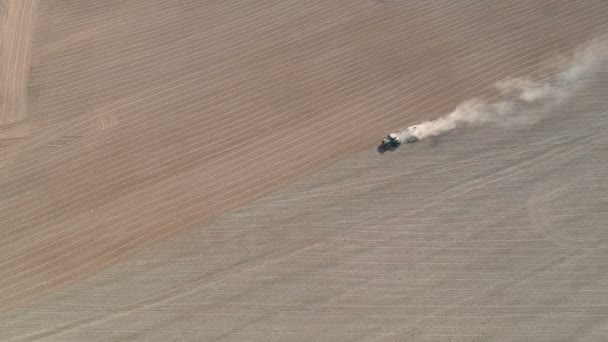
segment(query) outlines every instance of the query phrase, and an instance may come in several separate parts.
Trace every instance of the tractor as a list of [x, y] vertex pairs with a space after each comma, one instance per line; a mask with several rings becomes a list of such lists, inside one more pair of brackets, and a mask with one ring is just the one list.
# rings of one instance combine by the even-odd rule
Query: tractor
[[387, 150], [391, 149], [395, 149], [401, 145], [401, 142], [396, 133], [390, 133], [386, 138], [382, 140], [381, 146], [385, 149]]

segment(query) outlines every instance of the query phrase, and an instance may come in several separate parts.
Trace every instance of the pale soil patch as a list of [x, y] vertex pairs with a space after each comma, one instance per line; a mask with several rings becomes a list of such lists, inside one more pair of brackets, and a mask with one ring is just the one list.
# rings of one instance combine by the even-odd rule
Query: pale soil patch
[[32, 36], [33, 35], [36, 15], [37, 0], [3, 0], [0, 4], [0, 12], [2, 16], [0, 24], [0, 126], [23, 120], [27, 115], [27, 86], [30, 64]]

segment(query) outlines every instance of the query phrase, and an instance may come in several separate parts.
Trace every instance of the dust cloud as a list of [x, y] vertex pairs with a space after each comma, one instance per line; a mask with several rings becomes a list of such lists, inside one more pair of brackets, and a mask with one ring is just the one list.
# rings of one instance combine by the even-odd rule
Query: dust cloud
[[440, 135], [459, 127], [473, 126], [491, 123], [510, 127], [529, 124], [536, 122], [549, 110], [558, 106], [575, 94], [582, 87], [591, 80], [598, 71], [601, 64], [608, 61], [608, 38], [598, 38], [576, 50], [567, 60], [563, 61], [553, 74], [536, 82], [529, 79], [513, 78], [498, 82], [494, 85], [500, 94], [499, 100], [489, 103], [484, 102], [478, 99], [472, 99], [458, 105], [455, 110], [448, 114], [435, 120], [427, 121], [407, 128], [399, 133], [401, 141], [414, 141]]

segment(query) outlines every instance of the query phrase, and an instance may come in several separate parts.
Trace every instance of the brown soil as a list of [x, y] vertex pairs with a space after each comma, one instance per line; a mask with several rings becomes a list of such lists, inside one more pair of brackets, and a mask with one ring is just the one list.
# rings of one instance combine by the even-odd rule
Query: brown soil
[[[263, 197], [373, 147], [385, 133], [422, 120], [442, 116], [462, 100], [474, 96], [492, 96], [492, 84], [506, 77], [543, 75], [555, 57], [608, 30], [608, 3], [601, 0], [577, 1], [363, 1], [269, 1], [49, 0], [36, 2], [6, 1], [2, 35], [0, 62], [2, 98], [0, 148], [0, 310], [9, 309], [90, 277], [149, 245]], [[285, 239], [281, 253], [300, 243]], [[27, 104], [22, 91], [28, 79]], [[30, 51], [30, 31], [35, 27]]]

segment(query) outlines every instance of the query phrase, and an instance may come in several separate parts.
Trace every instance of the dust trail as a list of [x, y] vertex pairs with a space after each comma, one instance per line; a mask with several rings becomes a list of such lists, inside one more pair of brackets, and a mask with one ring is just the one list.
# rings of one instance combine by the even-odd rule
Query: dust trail
[[572, 96], [589, 80], [598, 72], [601, 64], [608, 62], [608, 38], [599, 38], [576, 50], [568, 60], [552, 75], [539, 81], [534, 81], [527, 79], [507, 79], [496, 83], [495, 87], [501, 94], [499, 101], [488, 103], [475, 99], [469, 100], [457, 106], [454, 111], [438, 119], [411, 126], [399, 133], [401, 141], [414, 141], [432, 136], [436, 136], [450, 131], [458, 127], [462, 127], [490, 123], [498, 124], [510, 127], [514, 125], [529, 124], [536, 122], [544, 112], [558, 105]]

